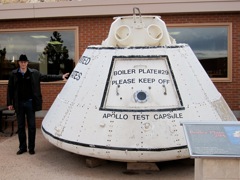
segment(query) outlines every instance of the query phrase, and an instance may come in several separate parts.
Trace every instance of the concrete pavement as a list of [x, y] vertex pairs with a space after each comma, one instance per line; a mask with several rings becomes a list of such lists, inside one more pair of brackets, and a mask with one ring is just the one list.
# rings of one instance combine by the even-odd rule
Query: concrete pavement
[[46, 179], [53, 180], [66, 180], [64, 179], [73, 180], [77, 179], [90, 180], [98, 179], [113, 180], [118, 180], [122, 179], [127, 180], [131, 180], [135, 179], [142, 180], [148, 179], [152, 180], [156, 179], [167, 180], [194, 180], [194, 160], [192, 159], [165, 162], [157, 163], [157, 164], [161, 171], [130, 171], [132, 172], [127, 171], [127, 163], [108, 161], [100, 166], [93, 168], [86, 167], [86, 157], [68, 152], [58, 148], [49, 143], [43, 136], [40, 129], [37, 129], [36, 144], [36, 154], [30, 156], [28, 152], [21, 155], [16, 155], [18, 148], [18, 139], [16, 134], [0, 143], [0, 180], [31, 180], [29, 179], [40, 180]]

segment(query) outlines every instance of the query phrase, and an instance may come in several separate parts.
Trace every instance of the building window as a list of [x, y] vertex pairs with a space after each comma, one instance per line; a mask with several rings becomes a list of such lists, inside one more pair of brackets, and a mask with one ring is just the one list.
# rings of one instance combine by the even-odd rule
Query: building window
[[186, 26], [180, 25], [172, 25], [168, 26], [169, 34], [179, 43], [187, 43], [192, 49], [209, 76], [213, 81], [232, 81], [232, 69], [231, 71], [232, 66], [231, 45], [231, 24], [199, 24], [197, 25], [190, 25]]
[[59, 74], [72, 71], [74, 67], [74, 62], [77, 58], [76, 47], [76, 40], [77, 28], [73, 28], [69, 29], [54, 29], [34, 30], [10, 31], [0, 31], [0, 80], [8, 80], [10, 71], [18, 67], [17, 60], [21, 54], [26, 54], [29, 60], [29, 67], [39, 70], [42, 74]]

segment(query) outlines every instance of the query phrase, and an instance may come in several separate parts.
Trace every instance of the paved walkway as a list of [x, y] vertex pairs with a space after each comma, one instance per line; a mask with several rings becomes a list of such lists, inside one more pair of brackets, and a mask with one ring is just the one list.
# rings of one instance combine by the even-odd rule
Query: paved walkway
[[86, 161], [86, 157], [68, 152], [58, 148], [49, 143], [43, 136], [41, 131], [37, 128], [36, 155], [30, 155], [26, 153], [20, 155], [16, 155], [18, 148], [18, 139], [16, 134], [9, 138], [0, 141], [0, 180], [28, 180], [32, 179], [37, 180], [43, 180], [47, 179], [52, 180], [63, 180], [67, 179], [70, 180], [75, 179], [92, 180], [97, 179], [114, 180], [118, 180], [122, 179], [127, 180], [145, 180], [147, 179], [152, 180], [156, 179], [167, 180], [194, 180], [194, 160], [190, 159], [157, 163], [161, 171], [155, 172], [156, 171], [148, 172], [140, 171], [131, 172], [127, 171], [127, 163], [108, 161], [101, 166], [93, 168], [88, 168], [85, 163]]

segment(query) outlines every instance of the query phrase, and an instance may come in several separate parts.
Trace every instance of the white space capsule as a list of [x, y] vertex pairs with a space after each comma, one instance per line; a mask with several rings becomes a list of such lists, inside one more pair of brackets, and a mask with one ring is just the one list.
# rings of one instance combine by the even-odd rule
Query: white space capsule
[[154, 162], [188, 158], [189, 154], [181, 122], [189, 121], [193, 122], [210, 121], [232, 121], [236, 119], [232, 112], [208, 76], [191, 49], [187, 44], [176, 44], [169, 35], [165, 23], [157, 16], [144, 16], [138, 15], [134, 12], [134, 16], [117, 17], [111, 26], [108, 37], [102, 44], [87, 47], [65, 85], [55, 100], [44, 119], [42, 125], [42, 131], [46, 139], [57, 147], [77, 154], [109, 160], [129, 162]]

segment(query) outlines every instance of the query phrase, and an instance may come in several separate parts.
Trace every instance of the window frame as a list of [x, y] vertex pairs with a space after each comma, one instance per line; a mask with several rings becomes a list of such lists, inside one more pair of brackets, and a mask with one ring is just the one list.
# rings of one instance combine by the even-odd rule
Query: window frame
[[[2, 33], [7, 32], [5, 33], [12, 32], [26, 32], [43, 31], [57, 31], [62, 30], [60, 31], [69, 30], [73, 30], [74, 32], [75, 40], [74, 38], [75, 50], [75, 54], [73, 58], [74, 58], [74, 62], [76, 65], [79, 59], [79, 27], [77, 26], [69, 26], [67, 27], [55, 27], [37, 28], [22, 28], [4, 29], [0, 29], [0, 33]], [[7, 80], [0, 80], [0, 84], [5, 84], [9, 81]], [[62, 83], [64, 82], [60, 82], [56, 81], [58, 82], [45, 82], [48, 83]]]
[[[227, 56], [227, 66], [228, 64], [227, 71], [227, 77], [225, 78], [212, 78], [210, 79], [214, 82], [232, 82], [232, 23], [189, 23], [187, 24], [167, 24], [167, 27], [170, 28], [195, 28], [202, 27], [200, 28], [209, 27], [226, 27], [228, 31], [227, 38], [228, 42], [227, 43], [228, 46], [227, 51], [228, 51]], [[176, 43], [180, 43], [182, 42], [178, 42]]]

